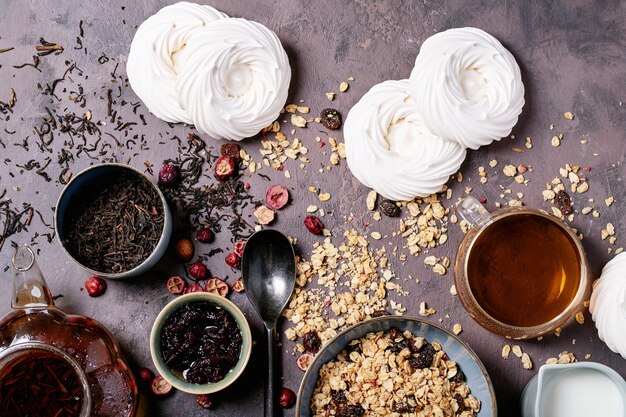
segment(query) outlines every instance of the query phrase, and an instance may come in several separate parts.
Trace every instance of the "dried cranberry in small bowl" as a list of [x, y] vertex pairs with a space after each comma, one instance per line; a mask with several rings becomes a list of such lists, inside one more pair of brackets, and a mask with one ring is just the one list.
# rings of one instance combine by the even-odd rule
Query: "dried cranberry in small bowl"
[[204, 243], [209, 243], [213, 241], [214, 239], [214, 234], [210, 228], [206, 227], [205, 228], [199, 229], [196, 234], [196, 237], [199, 242]]
[[141, 368], [138, 373], [138, 379], [139, 379], [144, 382], [148, 382], [150, 381], [154, 378], [154, 374], [153, 373], [150, 369], [146, 368]]
[[151, 392], [156, 395], [166, 395], [171, 392], [173, 388], [171, 384], [165, 380], [162, 376], [158, 375], [152, 379], [150, 386]]
[[235, 163], [233, 159], [227, 156], [221, 156], [216, 162], [214, 170], [215, 171], [215, 175], [218, 180], [226, 180], [234, 174], [235, 170]]
[[208, 274], [208, 269], [206, 265], [200, 261], [196, 261], [196, 262], [191, 265], [190, 264], [189, 271], [190, 275], [194, 278], [200, 280], [206, 278]]
[[197, 283], [193, 283], [184, 289], [183, 294], [187, 294], [197, 292], [202, 292], [204, 291], [202, 287], [202, 286]]
[[246, 244], [246, 241], [242, 240], [234, 243], [233, 250], [239, 257], [243, 256], [243, 252]]
[[238, 269], [240, 268], [240, 263], [241, 259], [239, 255], [238, 256], [235, 252], [231, 252], [225, 257], [225, 261], [231, 268]]
[[288, 388], [284, 387], [283, 386], [281, 393], [279, 401], [279, 403], [281, 407], [286, 409], [291, 407], [295, 404], [296, 400], [296, 396], [294, 392]]
[[103, 294], [107, 290], [107, 285], [105, 280], [97, 276], [93, 276], [86, 280], [84, 285], [87, 291], [89, 296], [93, 297], [97, 297]]
[[177, 258], [183, 262], [188, 262], [192, 259], [194, 252], [194, 248], [193, 243], [188, 239], [184, 238], [178, 240], [175, 244], [175, 253]]
[[210, 395], [206, 394], [199, 394], [201, 395], [196, 395], [196, 399], [197, 403], [201, 408], [210, 410], [214, 408], [215, 404], [213, 399]]
[[305, 218], [304, 223], [304, 224], [309, 231], [313, 234], [318, 234], [316, 235], [322, 234], [324, 229], [324, 225], [321, 221], [320, 219], [315, 216], [311, 215], [310, 215]]
[[204, 290], [207, 292], [220, 295], [220, 296], [225, 297], [229, 294], [229, 287], [227, 283], [223, 280], [219, 278], [215, 277], [209, 279], [206, 281]]
[[276, 210], [283, 208], [289, 201], [289, 193], [287, 188], [281, 185], [272, 185], [266, 193], [266, 203], [269, 208]]
[[173, 164], [164, 164], [160, 170], [158, 176], [158, 184], [165, 186], [172, 186], [178, 183], [180, 179], [179, 169]]
[[166, 285], [166, 286], [168, 290], [171, 294], [179, 294], [183, 293], [186, 288], [186, 283], [182, 277], [178, 276], [172, 276], [167, 280]]

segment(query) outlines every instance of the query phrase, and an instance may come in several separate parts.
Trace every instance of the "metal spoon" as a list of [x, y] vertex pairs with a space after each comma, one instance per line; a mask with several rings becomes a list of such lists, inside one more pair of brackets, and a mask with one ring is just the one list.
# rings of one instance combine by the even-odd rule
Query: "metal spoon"
[[275, 368], [275, 358], [276, 324], [283, 310], [289, 301], [295, 286], [296, 271], [295, 254], [291, 242], [280, 232], [270, 229], [257, 232], [248, 239], [243, 253], [242, 262], [243, 283], [248, 298], [263, 321], [266, 329], [268, 349], [268, 364], [269, 370], [267, 383], [265, 391], [265, 417], [275, 417], [274, 407], [276, 400], [274, 368]]

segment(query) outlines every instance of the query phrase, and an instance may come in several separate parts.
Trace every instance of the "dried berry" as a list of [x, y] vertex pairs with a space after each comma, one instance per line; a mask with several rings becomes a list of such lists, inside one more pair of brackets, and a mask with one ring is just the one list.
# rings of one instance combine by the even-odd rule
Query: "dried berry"
[[318, 235], [323, 233], [324, 228], [324, 224], [322, 223], [320, 219], [313, 215], [310, 215], [305, 218], [304, 223], [304, 224], [310, 233]]
[[209, 243], [213, 241], [214, 239], [214, 234], [211, 229], [204, 227], [206, 228], [199, 229], [196, 234], [196, 238], [199, 242], [204, 243]]
[[197, 292], [202, 292], [204, 291], [202, 287], [202, 286], [197, 283], [193, 283], [188, 286], [187, 286], [183, 292], [183, 294], [187, 294]]
[[260, 224], [265, 225], [269, 224], [274, 221], [275, 217], [275, 212], [264, 205], [260, 205], [254, 210], [253, 214], [257, 219]]
[[196, 262], [192, 264], [189, 268], [189, 272], [192, 277], [198, 280], [200, 280], [206, 278], [208, 274], [208, 269], [206, 265], [200, 261], [196, 261]]
[[459, 415], [468, 408], [465, 407], [465, 404], [463, 398], [460, 394], [459, 395], [458, 393], [454, 395], [453, 398], [456, 402], [458, 407], [457, 414], [458, 415]]
[[339, 417], [362, 417], [365, 413], [365, 412], [364, 408], [359, 404], [355, 405], [346, 405], [341, 411], [339, 415]]
[[327, 128], [331, 130], [336, 130], [340, 128], [342, 123], [342, 119], [341, 114], [336, 110], [331, 108], [327, 108], [322, 110], [320, 114], [321, 123]]
[[296, 397], [295, 393], [291, 390], [287, 388], [283, 387], [281, 393], [279, 401], [280, 406], [285, 409], [288, 408], [292, 407], [295, 403], [296, 401]]
[[232, 284], [232, 288], [234, 292], [240, 293], [244, 291], [244, 287], [243, 282], [241, 279], [238, 279]]
[[304, 349], [308, 352], [313, 353], [317, 353], [321, 346], [321, 340], [319, 336], [316, 331], [310, 331], [303, 336], [303, 343]]
[[572, 203], [571, 198], [567, 192], [560, 190], [556, 195], [555, 202], [562, 214], [567, 215], [572, 212]]
[[238, 269], [240, 268], [240, 263], [241, 259], [239, 255], [238, 255], [234, 252], [230, 252], [232, 253], [227, 254], [225, 258], [225, 261], [231, 268]]
[[235, 170], [235, 163], [233, 159], [227, 156], [221, 156], [216, 162], [214, 170], [216, 178], [219, 180], [226, 180], [234, 174]]
[[172, 276], [167, 280], [166, 285], [166, 286], [168, 290], [171, 294], [179, 294], [183, 293], [186, 288], [186, 283], [182, 277], [178, 276]]
[[141, 368], [138, 373], [138, 379], [144, 382], [148, 382], [152, 380], [154, 376], [153, 372], [149, 369], [145, 368]]
[[298, 358], [296, 362], [299, 369], [303, 370], [301, 371], [306, 371], [312, 362], [315, 356], [310, 353], [305, 353], [298, 357]]
[[192, 259], [194, 252], [194, 248], [193, 243], [188, 239], [184, 238], [178, 240], [175, 244], [175, 253], [178, 259], [184, 262], [188, 262]]
[[210, 395], [206, 394], [202, 394], [200, 395], [196, 395], [196, 400], [198, 404], [201, 408], [210, 410], [214, 408], [215, 404], [212, 397]]
[[276, 210], [283, 208], [289, 201], [289, 193], [286, 187], [279, 185], [272, 185], [266, 193], [266, 203], [269, 208]]
[[246, 241], [242, 240], [243, 241], [238, 241], [234, 243], [233, 249], [236, 254], [241, 257], [243, 256], [243, 252], [246, 244]]
[[342, 403], [347, 403], [346, 392], [345, 390], [332, 390], [331, 388], [331, 398], [333, 402], [341, 404]]
[[89, 296], [93, 297], [97, 297], [101, 295], [106, 291], [107, 285], [105, 280], [97, 276], [93, 276], [86, 280], [84, 285], [87, 291]]
[[399, 216], [401, 212], [400, 207], [397, 206], [393, 201], [385, 199], [384, 199], [380, 202], [379, 207], [381, 213], [389, 217], [397, 217]]
[[160, 170], [158, 176], [158, 184], [165, 186], [174, 186], [179, 182], [180, 178], [180, 174], [178, 169], [175, 165], [171, 164], [164, 164]]
[[150, 386], [152, 393], [156, 395], [166, 395], [172, 392], [172, 385], [163, 378], [162, 376], [158, 375], [152, 379]]
[[457, 372], [453, 377], [449, 378], [449, 381], [452, 382], [457, 383], [461, 383], [465, 381], [465, 375], [457, 366]]
[[394, 340], [402, 336], [402, 332], [396, 327], [392, 327], [389, 331], [389, 336], [391, 340]]
[[221, 279], [215, 277], [209, 279], [206, 281], [204, 290], [210, 293], [217, 294], [223, 297], [226, 297], [229, 291], [229, 288], [227, 283]]
[[228, 144], [223, 144], [220, 149], [221, 156], [229, 157], [230, 158], [234, 160], [236, 160], [240, 158], [240, 147], [238, 144], [234, 143], [226, 143]]
[[414, 370], [428, 368], [431, 366], [436, 352], [430, 343], [426, 343], [420, 350], [419, 354], [417, 356], [413, 356], [408, 359], [410, 365]]
[[407, 402], [406, 401], [404, 402], [395, 402], [393, 406], [393, 411], [399, 413], [412, 413], [416, 411], [416, 407], [415, 405], [411, 405]]
[[375, 310], [371, 315], [372, 318], [380, 317], [389, 315], [389, 313], [387, 311], [383, 310]]

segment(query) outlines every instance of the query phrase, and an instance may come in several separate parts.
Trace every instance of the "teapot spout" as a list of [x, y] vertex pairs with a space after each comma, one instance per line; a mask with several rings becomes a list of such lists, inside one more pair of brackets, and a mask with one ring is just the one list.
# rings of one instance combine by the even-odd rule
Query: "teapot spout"
[[34, 253], [27, 244], [18, 245], [12, 259], [13, 273], [13, 288], [14, 292], [12, 302], [13, 309], [36, 308], [42, 308], [54, 305], [53, 297], [37, 264]]

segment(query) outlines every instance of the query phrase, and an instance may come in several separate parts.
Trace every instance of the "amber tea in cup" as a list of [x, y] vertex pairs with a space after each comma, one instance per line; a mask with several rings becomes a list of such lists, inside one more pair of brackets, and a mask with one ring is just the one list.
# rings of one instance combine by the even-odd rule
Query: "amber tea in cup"
[[563, 222], [544, 212], [525, 208], [509, 208], [490, 214], [474, 199], [469, 197], [459, 202], [458, 211], [471, 228], [460, 246], [455, 265], [455, 281], [461, 300], [474, 319], [490, 331], [512, 338], [523, 338], [539, 336], [555, 329], [572, 317], [580, 306], [588, 289], [587, 264], [584, 251], [577, 236]]

